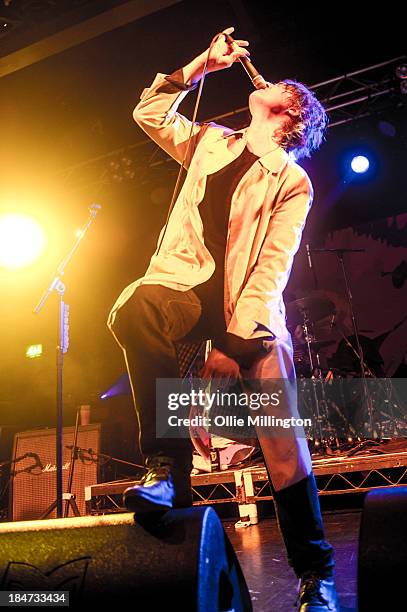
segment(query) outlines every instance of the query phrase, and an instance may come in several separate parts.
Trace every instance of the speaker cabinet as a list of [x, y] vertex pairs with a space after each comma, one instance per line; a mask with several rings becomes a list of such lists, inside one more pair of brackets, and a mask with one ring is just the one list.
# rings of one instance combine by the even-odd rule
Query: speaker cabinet
[[[16, 521], [39, 519], [56, 498], [56, 429], [42, 429], [16, 433], [14, 438], [13, 453], [14, 464], [11, 472], [10, 519]], [[100, 452], [101, 428], [100, 424], [91, 424], [79, 427], [77, 446], [87, 451], [79, 451], [74, 470], [72, 491], [76, 496], [76, 500], [80, 514], [85, 515], [85, 503], [84, 488], [98, 482], [98, 459], [91, 454]], [[74, 427], [68, 427], [63, 429], [63, 493], [67, 489], [72, 450], [68, 448], [74, 441]], [[56, 517], [55, 510], [48, 518]]]
[[10, 461], [12, 452], [14, 437], [19, 428], [0, 425], [0, 522], [9, 518], [9, 500], [10, 478]]
[[369, 492], [365, 499], [360, 530], [358, 566], [358, 608], [360, 612], [370, 612], [374, 610], [401, 610], [406, 608], [406, 591], [405, 587], [407, 563], [407, 487], [403, 486], [373, 490]]
[[70, 592], [70, 608], [89, 606], [88, 610], [104, 609], [111, 605], [113, 610], [151, 610], [201, 612], [251, 612], [252, 608], [250, 596], [239, 563], [217, 515], [212, 508], [199, 507], [169, 511], [162, 517], [147, 524], [136, 524], [132, 514], [125, 514], [0, 524], [0, 591], [50, 590]]

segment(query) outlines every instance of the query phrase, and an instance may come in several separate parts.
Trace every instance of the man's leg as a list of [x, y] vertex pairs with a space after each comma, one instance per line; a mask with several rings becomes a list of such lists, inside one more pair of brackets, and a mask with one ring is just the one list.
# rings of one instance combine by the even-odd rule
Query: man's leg
[[[272, 429], [258, 428], [258, 434], [269, 475], [278, 522], [287, 551], [289, 562], [298, 577], [302, 577], [303, 589], [301, 600], [301, 610], [307, 611], [322, 610], [338, 610], [336, 600], [335, 588], [332, 580], [334, 564], [332, 546], [325, 540], [324, 531], [317, 490], [307, 443], [302, 431], [295, 428], [285, 429]], [[280, 418], [298, 417], [294, 367], [291, 341], [288, 335], [285, 340], [275, 340], [268, 344], [268, 354], [261, 353], [249, 370], [244, 371], [245, 378], [259, 384], [266, 391], [275, 387], [275, 380], [283, 391], [278, 407], [266, 407], [265, 414]]]
[[[202, 312], [200, 301], [193, 291], [181, 292], [158, 285], [141, 285], [135, 291], [133, 295], [117, 313], [113, 331], [124, 348], [126, 363], [131, 384], [136, 411], [139, 424], [141, 450], [146, 460], [146, 465], [153, 473], [153, 479], [165, 481], [170, 470], [175, 488], [175, 500], [171, 487], [161, 486], [161, 501], [165, 505], [187, 506], [191, 504], [190, 477], [192, 466], [192, 445], [190, 439], [156, 438], [156, 378], [179, 378], [179, 369], [174, 342], [179, 341], [198, 327]], [[148, 491], [149, 496], [145, 503], [146, 511], [153, 501], [153, 497], [158, 489], [150, 487]], [[131, 504], [131, 495], [127, 505]], [[154, 484], [150, 477], [149, 484]], [[135, 494], [141, 493], [137, 488]]]

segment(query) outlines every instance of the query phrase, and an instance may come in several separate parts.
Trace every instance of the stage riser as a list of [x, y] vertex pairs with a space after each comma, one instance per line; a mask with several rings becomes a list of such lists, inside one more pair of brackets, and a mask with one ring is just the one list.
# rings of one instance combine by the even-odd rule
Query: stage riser
[[[376, 488], [387, 488], [397, 486], [407, 486], [407, 452], [389, 453], [389, 454], [320, 460], [313, 462], [319, 496], [362, 494]], [[266, 468], [261, 464], [251, 467], [196, 475], [192, 475], [192, 487], [195, 506], [231, 503], [247, 504], [273, 500], [268, 480]], [[122, 503], [121, 496], [125, 488], [132, 483], [108, 482], [88, 487], [86, 491], [86, 501], [87, 513], [118, 511], [111, 502], [112, 497], [120, 508]], [[244, 475], [252, 482], [248, 490]], [[240, 485], [236, 488], [236, 480], [240, 481]], [[241, 474], [237, 480], [237, 473]]]

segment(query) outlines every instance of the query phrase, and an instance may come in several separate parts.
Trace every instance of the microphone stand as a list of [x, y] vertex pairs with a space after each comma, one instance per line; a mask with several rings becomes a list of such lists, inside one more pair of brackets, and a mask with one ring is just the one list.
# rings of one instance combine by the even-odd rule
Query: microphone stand
[[96, 461], [100, 459], [104, 460], [106, 464], [112, 461], [115, 463], [140, 469], [144, 471], [147, 469], [145, 466], [131, 462], [120, 459], [107, 454], [94, 451], [91, 447], [86, 449], [78, 446], [69, 445], [65, 447], [71, 450], [74, 449], [76, 453], [82, 454], [82, 458], [85, 459], [83, 455], [87, 454], [90, 461]]
[[310, 247], [308, 243], [305, 245], [308, 264], [308, 265], [312, 273], [314, 284], [314, 289], [317, 290], [319, 289], [319, 286], [317, 277], [315, 267], [313, 263], [312, 254]]
[[59, 294], [59, 313], [58, 318], [56, 356], [56, 499], [41, 518], [45, 518], [56, 508], [57, 518], [63, 518], [63, 483], [62, 460], [63, 416], [63, 368], [64, 354], [67, 352], [69, 344], [69, 307], [64, 301], [66, 286], [61, 279], [63, 276], [66, 268], [94, 220], [98, 212], [102, 206], [98, 204], [92, 204], [89, 208], [90, 215], [88, 220], [81, 229], [78, 235], [77, 239], [72, 248], [58, 266], [54, 274], [54, 276], [49, 286], [44, 292], [34, 309], [34, 314], [38, 314], [41, 310], [52, 293], [55, 291]]
[[365, 252], [365, 249], [310, 249], [315, 253], [332, 253], [336, 255], [339, 261], [341, 268], [344, 281], [347, 300], [349, 305], [350, 313], [356, 344], [356, 350], [359, 362], [364, 393], [367, 406], [370, 432], [373, 441], [374, 438], [373, 409], [367, 383], [363, 351], [360, 342], [358, 329], [353, 304], [353, 298], [349, 283], [344, 260], [344, 253], [358, 253]]
[[77, 441], [79, 428], [79, 423], [80, 407], [77, 410], [75, 426], [73, 446], [71, 456], [70, 469], [68, 479], [68, 486], [67, 493], [63, 496], [66, 498], [66, 502], [64, 512], [64, 518], [68, 517], [69, 513], [69, 508], [71, 507], [75, 516], [80, 516], [80, 513], [76, 503], [75, 494], [72, 493], [72, 489], [73, 479], [76, 461], [78, 457], [76, 450]]

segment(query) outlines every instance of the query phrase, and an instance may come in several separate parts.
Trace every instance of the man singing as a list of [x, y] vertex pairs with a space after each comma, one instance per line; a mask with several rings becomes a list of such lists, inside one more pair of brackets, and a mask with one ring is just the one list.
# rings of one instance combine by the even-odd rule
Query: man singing
[[[130, 379], [140, 428], [140, 446], [145, 459], [147, 471], [140, 485], [127, 489], [123, 497], [127, 508], [139, 515], [171, 508], [191, 506], [190, 474], [192, 465], [192, 445], [189, 439], [157, 438], [155, 428], [155, 388], [157, 378], [178, 378], [179, 374], [175, 343], [212, 339], [212, 349], [201, 373], [203, 379], [284, 379], [290, 382], [295, 378], [291, 339], [286, 327], [282, 292], [286, 286], [313, 195], [311, 184], [306, 172], [293, 161], [308, 155], [321, 144], [327, 121], [323, 107], [305, 86], [293, 81], [283, 81], [253, 92], [249, 95], [250, 125], [239, 132], [213, 123], [193, 124], [176, 110], [189, 90], [194, 89], [202, 77], [205, 64], [208, 72], [225, 69], [247, 54], [247, 40], [228, 43], [221, 33], [209, 49], [172, 75], [158, 74], [150, 87], [144, 90], [134, 112], [134, 120], [167, 153], [188, 169], [186, 179], [159, 240], [159, 245], [144, 276], [125, 288], [113, 308], [108, 324], [123, 350]], [[293, 429], [291, 435], [258, 435], [270, 478], [279, 525], [287, 550], [289, 561], [301, 582], [299, 605], [302, 612], [339, 611], [333, 577], [333, 550], [325, 540], [316, 486], [306, 440]], [[280, 407], [280, 416], [290, 417], [298, 414], [293, 396], [288, 394]]]

